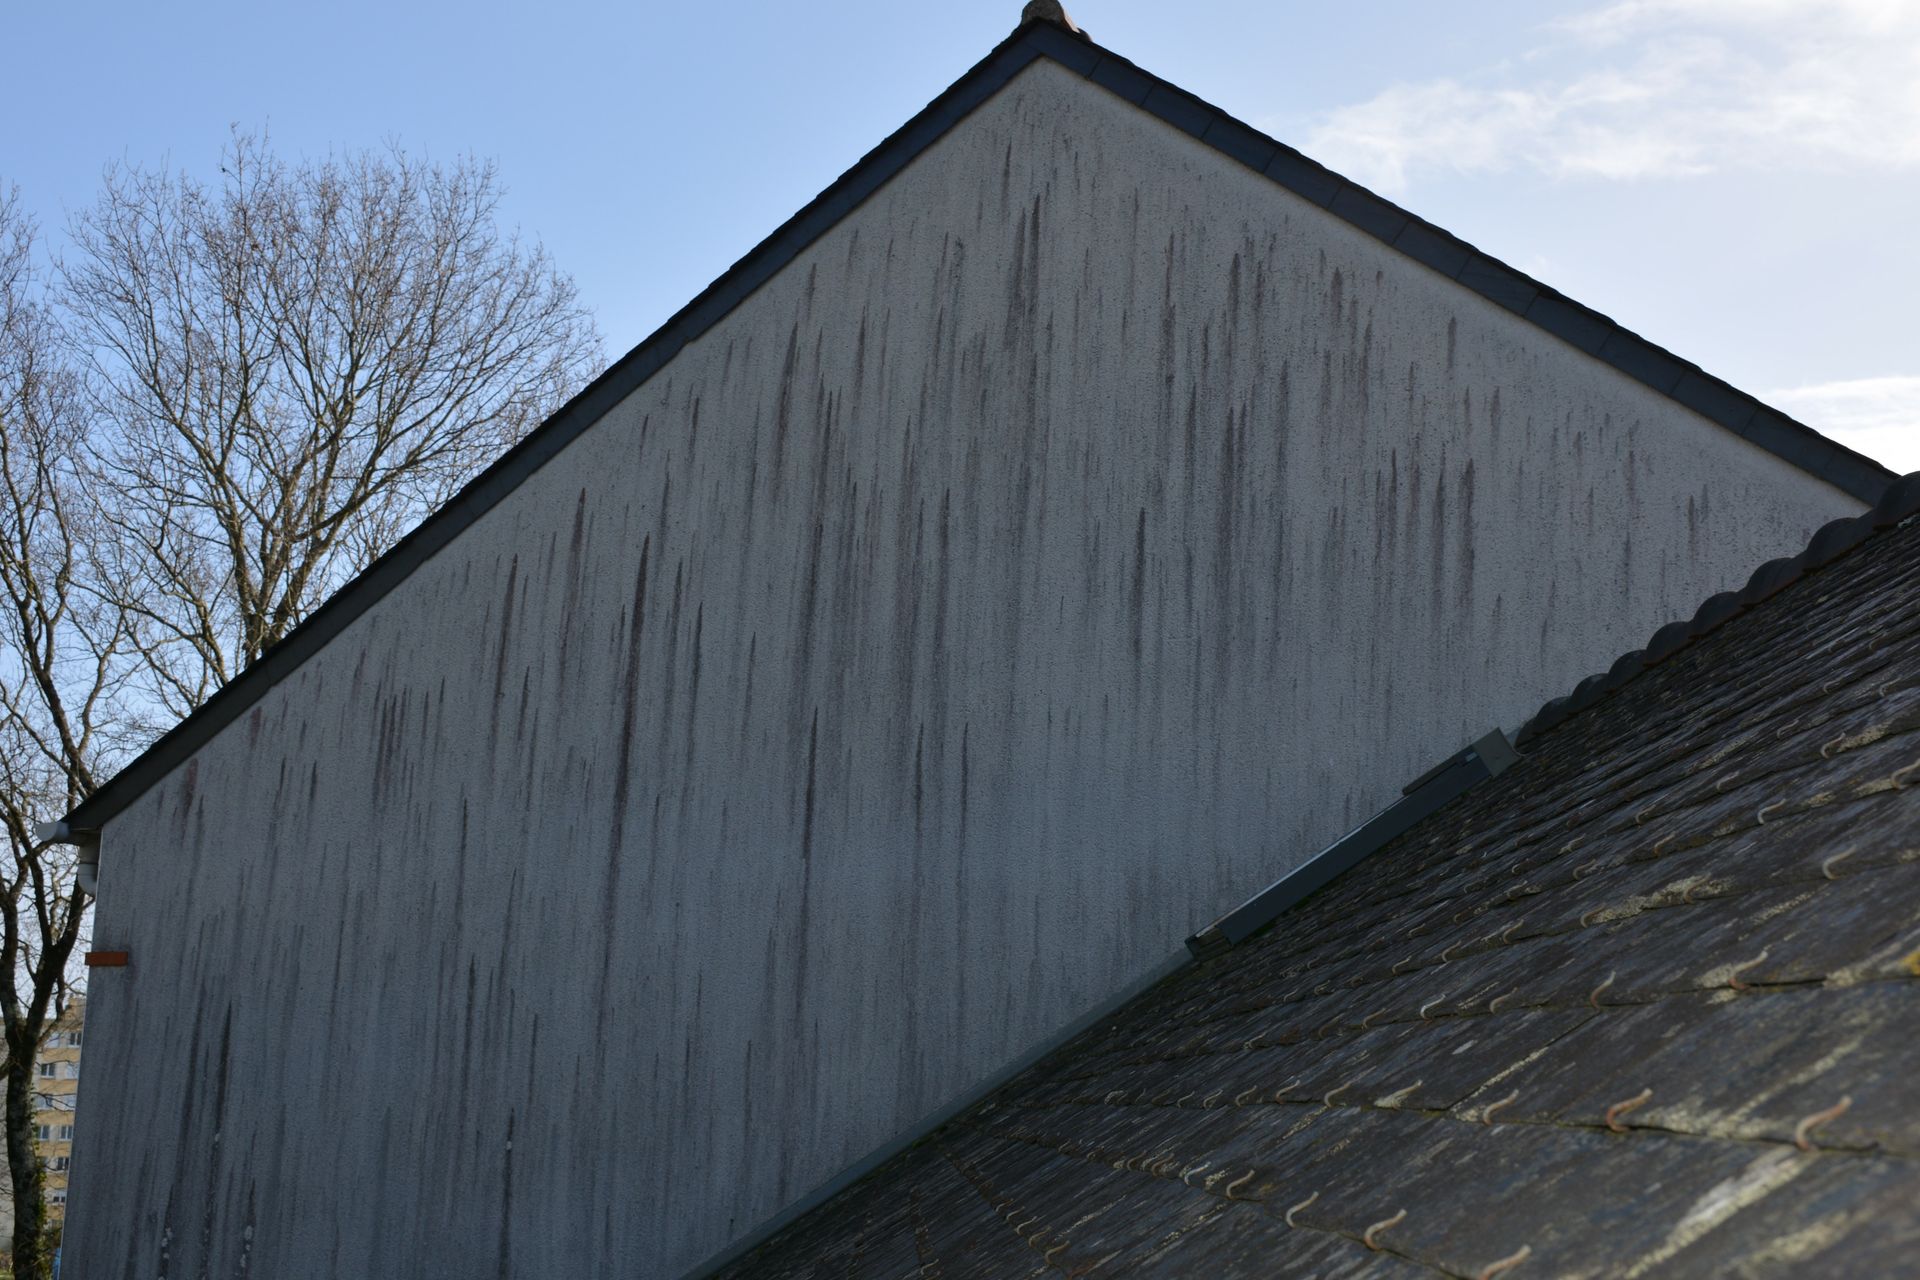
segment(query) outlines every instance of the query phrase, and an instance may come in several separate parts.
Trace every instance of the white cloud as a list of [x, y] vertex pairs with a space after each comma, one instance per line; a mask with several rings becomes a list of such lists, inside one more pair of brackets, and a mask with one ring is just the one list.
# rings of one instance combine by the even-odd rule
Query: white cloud
[[1920, 3], [1915, 0], [1619, 0], [1556, 24], [1528, 55], [1479, 80], [1441, 79], [1392, 87], [1370, 100], [1331, 111], [1309, 132], [1307, 150], [1339, 170], [1391, 192], [1403, 191], [1422, 171], [1483, 172], [1527, 168], [1556, 177], [1623, 179], [1699, 175], [1732, 169], [1920, 170]]
[[1898, 473], [1920, 471], [1920, 376], [1892, 376], [1779, 389], [1760, 397], [1845, 445], [1874, 458]]
[[1679, 22], [1700, 21], [1739, 25], [1768, 26], [1792, 25], [1804, 32], [1818, 32], [1817, 24], [1836, 23], [1876, 32], [1894, 32], [1914, 26], [1913, 0], [1618, 0], [1594, 11], [1563, 20], [1555, 25], [1570, 31], [1600, 39], [1617, 39], [1634, 31]]

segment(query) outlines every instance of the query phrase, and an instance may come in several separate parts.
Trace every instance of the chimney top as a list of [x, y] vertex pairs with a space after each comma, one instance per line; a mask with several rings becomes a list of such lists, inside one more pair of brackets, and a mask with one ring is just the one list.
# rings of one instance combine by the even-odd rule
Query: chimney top
[[1082, 36], [1087, 34], [1074, 23], [1059, 0], [1030, 0], [1023, 9], [1021, 19], [1022, 23], [1038, 20], [1050, 21]]

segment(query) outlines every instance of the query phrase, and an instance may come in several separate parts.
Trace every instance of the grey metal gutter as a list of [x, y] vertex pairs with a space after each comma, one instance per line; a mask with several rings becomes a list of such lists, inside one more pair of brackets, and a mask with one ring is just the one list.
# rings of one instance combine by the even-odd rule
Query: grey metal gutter
[[1640, 337], [1121, 57], [1046, 20], [1026, 22], [896, 133], [892, 134], [662, 326], [327, 601], [280, 642], [74, 809], [63, 819], [76, 836], [90, 835], [180, 764], [648, 379], [1034, 61], [1046, 58], [1178, 128], [1400, 252], [1867, 504], [1877, 501], [1894, 474]]

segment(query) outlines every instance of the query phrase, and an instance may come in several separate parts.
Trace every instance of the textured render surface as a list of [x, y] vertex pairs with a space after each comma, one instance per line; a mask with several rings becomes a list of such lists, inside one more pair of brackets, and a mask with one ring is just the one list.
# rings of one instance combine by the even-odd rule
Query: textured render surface
[[1193, 929], [1391, 798], [1400, 784], [1496, 722], [1512, 728], [1546, 698], [1857, 503], [1408, 261], [1150, 118], [1046, 63], [1037, 64], [104, 830], [97, 940], [135, 958], [95, 986], [70, 1240], [89, 1276], [249, 1268], [259, 1274], [672, 1274], [720, 1248], [1149, 969]]
[[1181, 974], [728, 1272], [731, 1277], [1371, 1277], [1914, 1276], [1920, 1269], [1920, 1083], [1911, 1066], [1920, 1026], [1920, 614], [1920, 523], [1911, 523], [1819, 571], [1540, 737], [1522, 763], [1419, 826], [1233, 954]]

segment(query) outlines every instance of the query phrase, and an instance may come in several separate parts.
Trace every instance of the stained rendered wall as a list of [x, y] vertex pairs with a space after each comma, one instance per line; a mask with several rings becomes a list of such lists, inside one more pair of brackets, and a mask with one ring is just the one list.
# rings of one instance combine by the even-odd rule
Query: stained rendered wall
[[1512, 728], [1534, 707], [1857, 503], [1408, 261], [1090, 85], [1038, 63], [105, 829], [96, 937], [133, 962], [95, 975], [69, 1241], [78, 1274], [665, 1276], [698, 1262], [1138, 976], [1200, 925], [1387, 801], [1411, 776], [1495, 723]]

